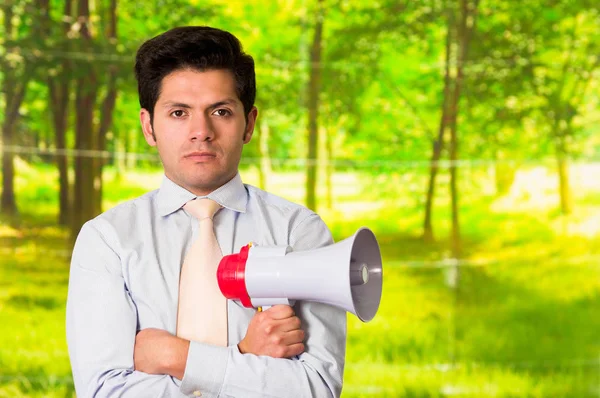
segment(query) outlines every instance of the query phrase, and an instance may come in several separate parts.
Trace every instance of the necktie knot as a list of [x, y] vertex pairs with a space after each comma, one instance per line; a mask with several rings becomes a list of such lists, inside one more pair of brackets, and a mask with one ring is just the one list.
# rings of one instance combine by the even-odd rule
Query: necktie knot
[[189, 201], [184, 205], [184, 209], [194, 216], [196, 219], [201, 220], [207, 218], [212, 218], [221, 207], [216, 201], [206, 198], [202, 198]]

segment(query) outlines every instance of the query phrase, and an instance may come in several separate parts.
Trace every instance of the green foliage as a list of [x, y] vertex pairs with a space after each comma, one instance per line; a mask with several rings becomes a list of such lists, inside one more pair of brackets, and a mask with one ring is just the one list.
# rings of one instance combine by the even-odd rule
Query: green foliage
[[[575, 207], [568, 217], [558, 213], [559, 191], [556, 169], [548, 159], [600, 159], [600, 10], [596, 0], [524, 1], [480, 0], [470, 48], [465, 64], [458, 125], [460, 169], [459, 189], [464, 261], [455, 273], [450, 252], [450, 209], [448, 168], [443, 166], [437, 180], [433, 217], [438, 241], [424, 244], [421, 231], [432, 144], [439, 130], [443, 98], [447, 7], [462, 4], [436, 0], [376, 2], [325, 0], [319, 119], [321, 137], [329, 137], [331, 154], [322, 142], [317, 196], [322, 204], [328, 200], [326, 163], [333, 164], [331, 205], [319, 211], [339, 239], [365, 224], [374, 229], [382, 246], [386, 268], [383, 306], [379, 315], [368, 325], [349, 317], [349, 341], [344, 396], [434, 397], [455, 396], [497, 397], [598, 396], [599, 390], [600, 275], [596, 260], [600, 254], [600, 195], [597, 166], [573, 163], [569, 172]], [[254, 140], [245, 148], [242, 170], [245, 181], [256, 184], [262, 156], [268, 156], [274, 172], [265, 169], [269, 190], [298, 202], [303, 202], [310, 42], [313, 36], [316, 0], [257, 1], [185, 0], [146, 2], [118, 1], [116, 39], [108, 38], [110, 0], [91, 1], [91, 42], [82, 41], [75, 9], [65, 16], [64, 0], [50, 0], [47, 16], [34, 0], [11, 0], [0, 5], [0, 122], [5, 123], [8, 86], [28, 81], [12, 144], [39, 151], [56, 147], [49, 85], [69, 82], [96, 72], [100, 100], [107, 94], [108, 70], [116, 69], [118, 93], [111, 126], [106, 136], [106, 151], [131, 154], [109, 158], [103, 174], [104, 209], [157, 187], [161, 177], [160, 165], [139, 129], [137, 87], [132, 71], [135, 51], [143, 41], [177, 25], [212, 25], [235, 33], [256, 61], [259, 121]], [[74, 395], [64, 339], [64, 312], [70, 245], [67, 230], [56, 226], [58, 178], [53, 156], [25, 153], [16, 158], [15, 191], [21, 214], [16, 220], [1, 216], [0, 317], [0, 397]], [[71, 87], [66, 147], [74, 148], [75, 93]], [[261, 133], [270, 135], [265, 149], [258, 146]], [[8, 15], [14, 26], [6, 33]]]
[[[256, 59], [260, 123], [270, 131], [268, 154], [275, 159], [303, 158], [305, 154], [306, 85], [308, 78], [308, 49], [312, 35], [314, 1], [239, 2], [228, 8], [218, 1], [201, 2], [177, 0], [166, 7], [161, 2], [140, 8], [135, 2], [118, 2], [116, 42], [105, 37], [109, 1], [99, 1], [92, 10], [94, 39], [89, 45], [82, 42], [75, 26], [67, 36], [62, 21], [74, 22], [63, 15], [65, 2], [52, 0], [45, 35], [31, 35], [36, 14], [33, 0], [14, 0], [12, 8], [17, 29], [13, 39], [0, 42], [0, 49], [21, 66], [28, 62], [38, 64], [35, 81], [30, 86], [22, 111], [27, 117], [20, 121], [21, 130], [26, 132], [17, 144], [32, 146], [53, 142], [49, 113], [41, 103], [49, 97], [45, 87], [48, 77], [59, 80], [58, 65], [66, 59], [74, 64], [68, 79], [86, 75], [92, 67], [103, 82], [110, 66], [119, 71], [117, 104], [112, 128], [108, 135], [107, 149], [143, 153], [152, 152], [142, 140], [134, 138], [139, 132], [137, 92], [132, 70], [134, 52], [143, 41], [174, 26], [188, 24], [208, 24], [229, 30], [240, 37], [246, 49]], [[569, 156], [596, 156], [598, 108], [598, 6], [587, 1], [559, 1], [550, 8], [542, 2], [527, 2], [516, 9], [507, 1], [480, 1], [470, 52], [466, 64], [460, 123], [461, 157], [511, 158], [518, 159], [553, 156], [557, 134], [571, 136], [564, 146]], [[442, 95], [445, 28], [444, 3], [429, 0], [420, 2], [383, 1], [370, 4], [353, 1], [326, 1], [321, 98], [321, 126], [333, 139], [333, 156], [339, 159], [402, 160], [429, 158], [431, 143], [439, 124]], [[248, 158], [259, 158], [258, 139], [248, 146]], [[555, 130], [554, 116], [570, 127]], [[44, 131], [45, 139], [34, 137]]]
[[[429, 244], [418, 238], [420, 204], [412, 192], [428, 174], [416, 170], [380, 176], [375, 185], [370, 175], [346, 172], [334, 174], [335, 208], [321, 212], [338, 240], [352, 234], [358, 226], [367, 225], [375, 231], [382, 249], [385, 275], [382, 305], [374, 320], [366, 324], [349, 315], [348, 342], [343, 397], [443, 397], [447, 396], [500, 397], [595, 396], [599, 383], [600, 277], [597, 259], [600, 255], [600, 230], [593, 220], [600, 219], [600, 187], [586, 185], [589, 178], [582, 177], [576, 198], [580, 212], [568, 218], [554, 215], [550, 197], [556, 194], [556, 186], [546, 189], [544, 184], [553, 183], [552, 175], [542, 173], [539, 168], [519, 169], [511, 191], [500, 197], [493, 196], [494, 179], [481, 169], [466, 174], [472, 182], [461, 187], [466, 195], [464, 216], [466, 256], [457, 289], [452, 287], [453, 262], [439, 262], [447, 256], [450, 244], [444, 240]], [[56, 397], [73, 396], [64, 326], [69, 250], [68, 231], [53, 224], [57, 204], [44, 206], [48, 191], [57, 191], [56, 172], [49, 166], [21, 164], [22, 175], [18, 188], [19, 205], [26, 215], [18, 229], [0, 223], [1, 248], [5, 255], [0, 267], [0, 324], [5, 325], [0, 334], [0, 396]], [[159, 186], [161, 169], [128, 171], [119, 177], [108, 167], [104, 176], [106, 191], [105, 206], [111, 206]], [[302, 196], [300, 173], [275, 173], [271, 179], [273, 192], [294, 200]], [[255, 169], [243, 169], [242, 176], [247, 183], [257, 183]], [[440, 221], [447, 218], [442, 212], [449, 198], [445, 193], [436, 209]], [[598, 166], [585, 166], [574, 175], [587, 176]], [[440, 230], [447, 234], [449, 224]]]

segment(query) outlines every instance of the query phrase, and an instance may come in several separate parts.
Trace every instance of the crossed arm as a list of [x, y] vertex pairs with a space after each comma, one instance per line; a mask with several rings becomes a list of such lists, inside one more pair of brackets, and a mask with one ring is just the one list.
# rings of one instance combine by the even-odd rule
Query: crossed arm
[[[289, 358], [301, 354], [304, 350], [303, 342], [305, 334], [301, 327], [301, 323], [291, 306], [277, 305], [264, 312], [258, 312], [251, 321], [245, 337], [237, 346], [240, 353], [277, 358]], [[160, 329], [150, 328], [139, 331], [136, 336], [134, 350], [134, 366], [136, 370], [150, 374], [166, 374], [181, 380], [184, 376], [190, 341], [180, 338]]]
[[[244, 339], [237, 345], [221, 347], [180, 339], [161, 329], [161, 324], [147, 325], [140, 331], [138, 316], [139, 309], [127, 287], [121, 270], [121, 260], [105, 224], [97, 223], [84, 225], [73, 253], [67, 305], [67, 338], [75, 386], [79, 397], [104, 397], [116, 395], [126, 397], [175, 397], [192, 396], [196, 390], [202, 391], [202, 397], [280, 397], [339, 396], [341, 390], [345, 345], [345, 313], [332, 307], [315, 303], [300, 303], [295, 306], [296, 315], [286, 306], [276, 307], [255, 316], [251, 321]], [[300, 353], [299, 359], [286, 359]]]

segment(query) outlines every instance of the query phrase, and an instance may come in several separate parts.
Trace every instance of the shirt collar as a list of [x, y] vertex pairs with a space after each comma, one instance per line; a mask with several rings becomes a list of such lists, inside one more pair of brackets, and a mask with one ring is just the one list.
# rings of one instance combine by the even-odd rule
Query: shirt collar
[[206, 196], [197, 196], [172, 181], [165, 175], [163, 179], [157, 195], [158, 210], [161, 216], [166, 216], [180, 209], [189, 201], [198, 197], [202, 198], [206, 197], [215, 201], [224, 207], [237, 212], [245, 213], [248, 199], [248, 194], [238, 172], [235, 177]]

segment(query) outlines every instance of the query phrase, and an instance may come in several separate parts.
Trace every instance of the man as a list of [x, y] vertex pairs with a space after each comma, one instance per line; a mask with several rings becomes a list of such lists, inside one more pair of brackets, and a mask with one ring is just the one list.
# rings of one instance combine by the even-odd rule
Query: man
[[[340, 396], [342, 383], [346, 330], [345, 312], [319, 303], [298, 303], [293, 307], [277, 305], [261, 313], [215, 295], [216, 277], [197, 276], [209, 257], [231, 254], [252, 241], [259, 245], [291, 245], [296, 251], [312, 249], [333, 243], [329, 231], [319, 216], [309, 210], [241, 182], [238, 170], [243, 145], [251, 140], [256, 119], [254, 60], [242, 51], [239, 41], [230, 33], [207, 27], [185, 27], [173, 29], [144, 43], [137, 53], [135, 68], [141, 107], [140, 118], [145, 140], [157, 148], [166, 174], [159, 189], [110, 210], [83, 225], [73, 252], [67, 306], [67, 337], [76, 390], [80, 397], [176, 397], [183, 396], [224, 397], [314, 397]], [[196, 214], [193, 205], [214, 203], [215, 207], [204, 215]]]

